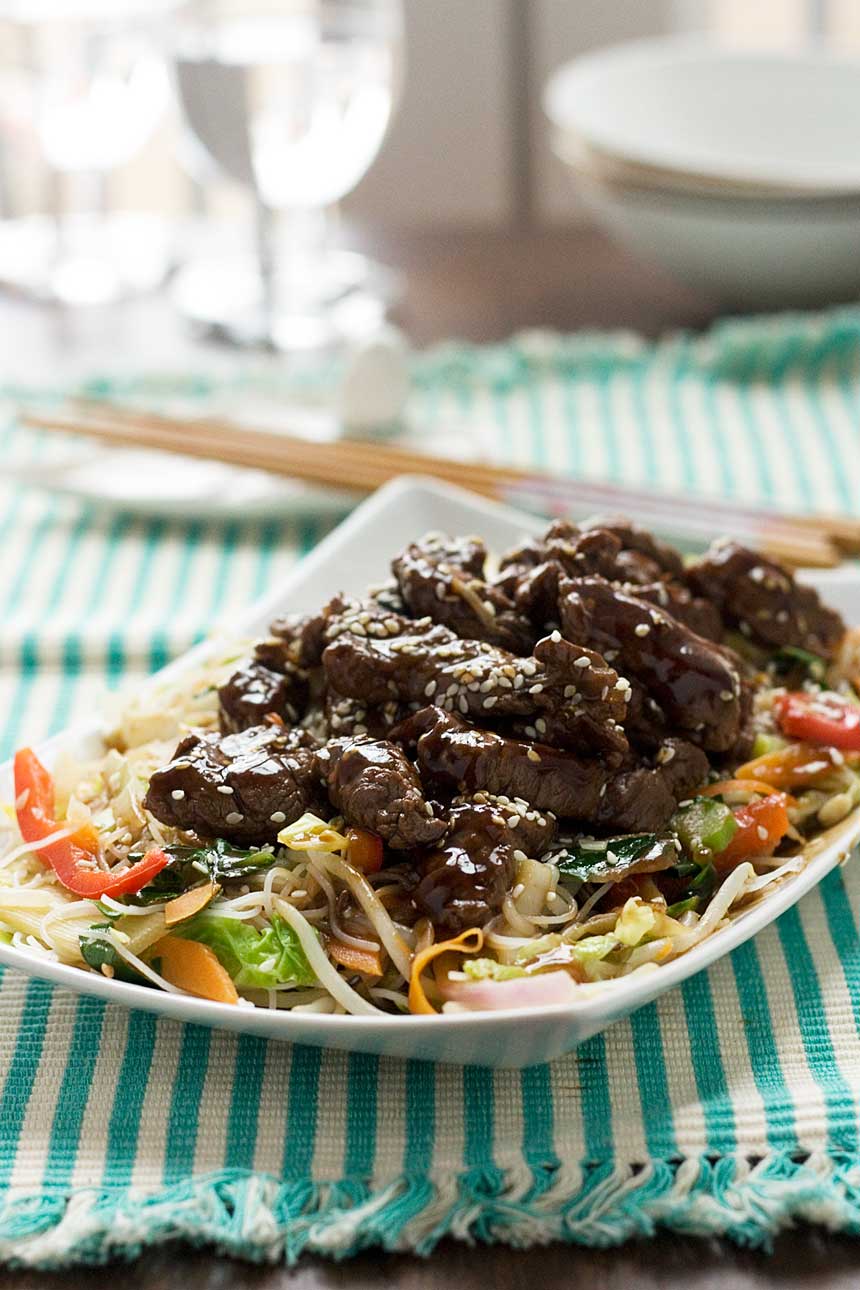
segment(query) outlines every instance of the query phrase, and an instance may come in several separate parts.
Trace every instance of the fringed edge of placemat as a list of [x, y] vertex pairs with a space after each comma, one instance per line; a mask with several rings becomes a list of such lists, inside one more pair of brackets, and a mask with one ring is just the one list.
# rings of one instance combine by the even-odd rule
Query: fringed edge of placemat
[[653, 1162], [641, 1167], [591, 1166], [472, 1171], [453, 1179], [406, 1175], [376, 1189], [358, 1179], [322, 1184], [282, 1182], [271, 1177], [226, 1170], [154, 1192], [87, 1189], [34, 1196], [9, 1191], [0, 1204], [0, 1263], [47, 1269], [135, 1258], [149, 1247], [175, 1240], [255, 1262], [294, 1262], [305, 1252], [341, 1260], [369, 1247], [429, 1254], [442, 1238], [503, 1243], [519, 1248], [559, 1241], [604, 1248], [666, 1228], [696, 1236], [724, 1235], [741, 1245], [767, 1247], [776, 1233], [800, 1220], [847, 1233], [860, 1233], [860, 1156], [820, 1153], [800, 1159], [775, 1154], [754, 1162], [733, 1158]]

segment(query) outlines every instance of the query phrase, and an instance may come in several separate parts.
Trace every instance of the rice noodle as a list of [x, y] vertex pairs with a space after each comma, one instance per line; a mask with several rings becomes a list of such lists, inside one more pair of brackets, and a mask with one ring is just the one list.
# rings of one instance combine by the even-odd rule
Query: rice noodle
[[329, 959], [312, 927], [295, 907], [279, 897], [275, 897], [275, 909], [296, 932], [310, 966], [322, 986], [352, 1015], [382, 1015], [379, 1009], [355, 991], [337, 971]]
[[343, 860], [327, 853], [313, 852], [314, 863], [320, 865], [329, 872], [337, 874], [353, 893], [377, 932], [382, 943], [404, 978], [409, 979], [412, 955], [409, 947], [374, 890], [360, 872]]

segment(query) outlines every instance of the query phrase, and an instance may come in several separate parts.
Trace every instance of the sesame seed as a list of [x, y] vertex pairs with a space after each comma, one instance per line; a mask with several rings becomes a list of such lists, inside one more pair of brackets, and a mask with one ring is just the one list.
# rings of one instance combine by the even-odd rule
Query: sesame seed
[[733, 691], [729, 690], [724, 690], [720, 692], [720, 699], [724, 702], [731, 702], [735, 698]]
[[535, 729], [540, 733], [546, 733], [546, 721], [542, 718], [538, 718], [535, 722]]
[[535, 738], [537, 732], [534, 726], [529, 725], [524, 728], [524, 732], [528, 738]]
[[537, 763], [541, 762], [541, 757], [539, 753], [533, 748], [529, 748], [527, 751], [527, 756], [530, 761]]
[[464, 715], [468, 713], [469, 709], [468, 701], [465, 695], [461, 695], [458, 700], [458, 707], [460, 712]]
[[505, 827], [505, 819], [501, 815], [494, 813], [491, 818], [493, 823], [499, 827]]
[[756, 830], [758, 838], [762, 841], [766, 841], [768, 837], [768, 832], [764, 825], [759, 825]]
[[524, 852], [518, 848], [513, 851], [513, 860], [519, 863], [525, 862], [528, 858]]
[[542, 692], [544, 687], [543, 687], [542, 683], [537, 683], [529, 688], [529, 693], [534, 694], [538, 694]]
[[589, 667], [591, 664], [591, 660], [587, 656], [583, 655], [574, 661], [574, 666], [581, 669]]
[[518, 883], [514, 888], [512, 892], [512, 897], [515, 901], [523, 894], [525, 889], [524, 884]]
[[565, 686], [564, 691], [564, 698], [571, 698], [577, 693], [576, 686], [570, 684]]
[[436, 690], [436, 684], [435, 680], [430, 680], [432, 681], [428, 682], [424, 689], [424, 695], [427, 697], [432, 697]]
[[227, 824], [234, 825], [241, 823], [245, 816], [241, 813], [233, 811], [227, 814], [225, 818]]
[[290, 894], [293, 898], [297, 899], [306, 897], [308, 894], [307, 890], [300, 888], [293, 890]]
[[524, 684], [525, 677], [519, 672], [514, 679], [514, 689], [517, 690], [521, 688]]
[[275, 811], [270, 815], [270, 819], [273, 823], [280, 824], [285, 822], [286, 816], [283, 811]]
[[556, 628], [551, 634], [550, 638], [553, 643], [560, 643], [562, 638], [560, 633]]
[[181, 789], [176, 789], [172, 791], [171, 796], [173, 800], [180, 801], [185, 798], [185, 791]]
[[442, 581], [436, 583], [435, 593], [438, 600], [443, 601], [446, 595], [446, 590], [445, 585]]
[[640, 623], [634, 628], [635, 635], [639, 637], [644, 637], [648, 635], [650, 631], [650, 625], [645, 623]]
[[492, 708], [497, 702], [497, 697], [491, 695], [486, 697], [483, 701], [483, 708], [488, 709]]
[[520, 822], [521, 817], [517, 814], [508, 817], [506, 821], [507, 825], [512, 828], [517, 827]]
[[224, 784], [217, 786], [217, 792], [226, 796], [230, 796], [234, 794], [234, 790], [231, 786]]

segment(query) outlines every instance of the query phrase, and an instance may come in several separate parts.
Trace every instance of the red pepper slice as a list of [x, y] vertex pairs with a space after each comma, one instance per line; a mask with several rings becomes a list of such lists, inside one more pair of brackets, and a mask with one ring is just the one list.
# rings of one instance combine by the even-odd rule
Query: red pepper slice
[[834, 694], [811, 694], [804, 692], [790, 692], [777, 698], [774, 705], [776, 720], [782, 731], [791, 737], [845, 750], [860, 751], [860, 707]]
[[787, 795], [783, 793], [775, 793], [734, 810], [734, 814], [738, 827], [727, 847], [713, 858], [713, 863], [718, 873], [726, 873], [749, 857], [770, 855], [788, 830]]
[[[140, 862], [116, 875], [97, 868], [98, 844], [97, 837], [91, 828], [84, 826], [76, 833], [38, 848], [36, 854], [51, 867], [62, 885], [75, 894], [87, 898], [97, 899], [105, 895], [114, 897], [138, 891], [169, 863], [167, 855], [159, 849], [151, 849]], [[64, 827], [54, 819], [55, 793], [53, 778], [31, 749], [25, 748], [16, 753], [14, 761], [14, 781], [18, 824], [23, 840], [30, 843], [41, 842]]]

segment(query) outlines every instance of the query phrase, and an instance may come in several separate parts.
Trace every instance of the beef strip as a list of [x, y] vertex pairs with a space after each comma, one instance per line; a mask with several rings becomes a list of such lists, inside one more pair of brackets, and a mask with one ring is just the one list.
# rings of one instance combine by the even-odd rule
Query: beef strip
[[424, 798], [418, 773], [402, 749], [385, 739], [374, 739], [367, 735], [331, 740], [319, 755], [324, 767], [327, 791], [334, 807], [344, 815], [347, 823], [379, 834], [393, 849], [411, 849], [438, 841], [446, 831], [445, 821], [434, 818], [432, 807]]
[[273, 670], [262, 662], [255, 659], [243, 664], [218, 690], [221, 728], [224, 733], [236, 732], [261, 724], [268, 715], [274, 714], [290, 725], [295, 724], [306, 709], [309, 691], [307, 671], [285, 660], [283, 670]]
[[247, 729], [235, 734], [191, 733], [180, 742], [171, 763], [153, 773], [143, 805], [162, 823], [209, 838], [224, 838], [238, 845], [260, 845], [274, 841], [280, 829], [299, 818], [306, 810], [320, 810], [320, 774], [316, 745], [306, 731], [268, 726]]
[[680, 798], [688, 795], [705, 780], [709, 764], [704, 752], [683, 740], [666, 739], [651, 761], [611, 772], [597, 760], [589, 760], [540, 744], [527, 744], [476, 728], [437, 708], [427, 708], [411, 717], [393, 733], [393, 738], [415, 743], [417, 759], [422, 776], [432, 790], [503, 793], [522, 798], [538, 810], [551, 811], [554, 815], [619, 831], [656, 831], [666, 825]]
[[592, 646], [617, 658], [624, 671], [640, 682], [659, 705], [673, 727], [687, 733], [692, 741], [713, 752], [726, 751], [737, 743], [745, 710], [740, 661], [730, 652], [696, 635], [665, 610], [657, 609], [600, 578], [574, 579], [566, 584], [560, 606], [564, 631], [569, 637], [588, 641]]
[[431, 617], [434, 622], [445, 625], [461, 638], [486, 641], [518, 653], [529, 653], [534, 639], [531, 623], [525, 616], [517, 612], [507, 595], [499, 587], [485, 581], [484, 568], [487, 554], [484, 544], [477, 538], [449, 538], [439, 534], [430, 534], [410, 545], [391, 563], [405, 604], [413, 615]]
[[845, 631], [845, 623], [837, 612], [823, 605], [814, 589], [798, 584], [788, 571], [776, 562], [749, 549], [730, 539], [719, 539], [687, 572], [690, 585], [696, 592], [711, 599], [718, 605], [726, 622], [770, 648], [794, 646], [831, 659]]
[[328, 615], [328, 608], [316, 614], [288, 614], [275, 619], [270, 625], [269, 631], [271, 638], [280, 643], [283, 656], [296, 665], [306, 668], [318, 666], [324, 645], [324, 633]]
[[679, 802], [691, 794], [705, 782], [709, 768], [707, 756], [700, 748], [684, 740], [669, 738], [662, 742], [652, 765], [642, 765], [620, 771], [608, 780], [606, 790], [598, 806], [594, 823], [616, 832], [658, 832], [664, 828]]
[[723, 639], [723, 623], [718, 607], [711, 601], [702, 596], [695, 596], [683, 583], [671, 580], [665, 580], [642, 584], [632, 583], [621, 584], [619, 589], [666, 610], [676, 619], [699, 636], [718, 643]]
[[551, 716], [553, 737], [565, 746], [583, 748], [619, 762], [628, 747], [621, 724], [624, 718], [628, 685], [598, 654], [564, 641], [558, 632], [538, 642], [532, 658], [521, 658], [484, 642], [460, 640], [442, 626], [424, 627], [420, 635], [395, 635], [385, 639], [344, 631], [324, 650], [323, 661], [328, 685], [339, 694], [358, 698], [369, 707], [396, 698], [403, 702], [422, 705], [434, 698], [441, 707], [486, 721], [516, 717], [530, 718], [537, 734], [542, 726]]
[[385, 738], [393, 726], [405, 719], [409, 712], [408, 707], [395, 700], [376, 706], [366, 706], [361, 699], [339, 695], [329, 687], [325, 694], [325, 720], [328, 733], [335, 737], [369, 734], [375, 738]]
[[587, 533], [597, 530], [604, 534], [609, 533], [619, 540], [621, 551], [642, 556], [647, 563], [632, 560], [622, 561], [622, 567], [641, 570], [645, 576], [637, 580], [652, 581], [654, 568], [676, 578], [683, 577], [684, 564], [680, 553], [672, 547], [656, 538], [649, 532], [622, 516], [596, 516], [580, 525], [582, 532]]
[[481, 925], [500, 910], [505, 897], [512, 885], [520, 855], [537, 856], [547, 849], [554, 833], [554, 821], [528, 809], [525, 803], [515, 804], [507, 798], [498, 799], [486, 794], [477, 794], [474, 799], [455, 802], [448, 813], [448, 831], [442, 845], [422, 855], [418, 865], [418, 880], [412, 899], [437, 927], [452, 931]]

